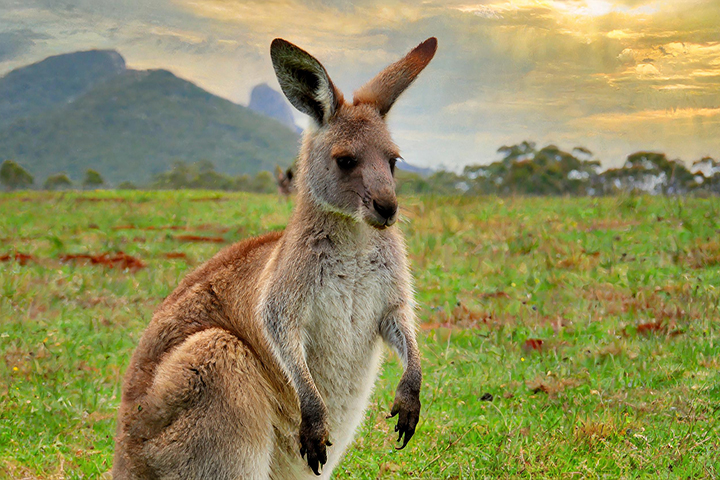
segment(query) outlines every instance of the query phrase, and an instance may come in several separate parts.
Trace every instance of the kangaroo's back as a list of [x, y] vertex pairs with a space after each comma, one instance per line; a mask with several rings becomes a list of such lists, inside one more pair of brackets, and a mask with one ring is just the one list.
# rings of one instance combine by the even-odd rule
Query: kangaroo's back
[[[185, 416], [190, 424], [181, 431], [190, 435], [201, 422], [199, 418], [187, 417], [186, 411], [224, 408], [202, 399], [204, 395], [197, 387], [192, 388], [193, 376], [199, 377], [199, 367], [213, 368], [218, 360], [235, 363], [235, 367], [217, 369], [214, 376], [222, 383], [230, 382], [236, 389], [242, 382], [242, 375], [233, 382], [229, 377], [234, 369], [250, 367], [246, 384], [255, 386], [255, 390], [270, 392], [277, 400], [271, 400], [270, 395], [258, 396], [247, 390], [242, 393], [250, 402], [247, 408], [252, 410], [259, 405], [273, 405], [266, 412], [268, 425], [272, 416], [277, 424], [284, 417], [286, 423], [298, 415], [292, 413], [296, 401], [253, 318], [253, 306], [257, 291], [257, 281], [270, 256], [282, 237], [282, 232], [275, 232], [237, 243], [223, 250], [189, 274], [158, 308], [135, 350], [125, 376], [117, 429], [116, 447], [113, 473], [115, 479], [164, 478], [162, 472], [175, 470], [170, 466], [151, 467], [145, 459], [152, 456], [153, 439], [171, 434], [170, 425]], [[226, 428], [228, 418], [207, 422], [212, 429], [219, 432]], [[182, 449], [169, 457], [182, 466], [186, 451]], [[212, 443], [196, 443], [195, 450], [222, 449]], [[224, 478], [220, 476], [197, 476], [197, 472], [182, 478]], [[217, 457], [208, 451], [208, 459]], [[164, 451], [169, 454], [173, 449], [165, 447]], [[239, 430], [246, 436], [252, 432]], [[232, 428], [242, 428], [242, 422]], [[215, 351], [220, 346], [222, 353]]]
[[123, 401], [128, 402], [145, 394], [154, 377], [154, 370], [164, 355], [198, 331], [215, 327], [224, 328], [258, 350], [263, 338], [251, 324], [253, 298], [257, 290], [252, 286], [257, 284], [257, 279], [273, 249], [282, 236], [282, 232], [273, 232], [260, 237], [248, 239], [225, 248], [184, 278], [180, 284], [161, 304], [143, 335], [130, 363], [124, 384]]

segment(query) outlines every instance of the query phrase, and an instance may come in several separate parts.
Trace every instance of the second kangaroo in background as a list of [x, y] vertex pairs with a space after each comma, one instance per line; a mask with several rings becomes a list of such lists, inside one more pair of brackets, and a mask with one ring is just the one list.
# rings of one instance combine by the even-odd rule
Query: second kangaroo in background
[[414, 299], [402, 233], [395, 226], [398, 208], [393, 170], [399, 153], [383, 120], [395, 101], [431, 60], [437, 48], [436, 38], [429, 38], [356, 92], [352, 103], [347, 103], [318, 60], [282, 38], [272, 41], [271, 57], [282, 90], [294, 106], [311, 117], [314, 125], [305, 134], [296, 174], [297, 202], [286, 230], [243, 241], [225, 249], [185, 278], [157, 310], [134, 353], [124, 381], [116, 439], [113, 479], [288, 479], [313, 478], [313, 473], [328, 478], [342, 457], [362, 419], [379, 368], [383, 340], [396, 350], [406, 368], [397, 388], [391, 416], [399, 415], [396, 430], [402, 449], [413, 436], [420, 415], [421, 366], [415, 335]]

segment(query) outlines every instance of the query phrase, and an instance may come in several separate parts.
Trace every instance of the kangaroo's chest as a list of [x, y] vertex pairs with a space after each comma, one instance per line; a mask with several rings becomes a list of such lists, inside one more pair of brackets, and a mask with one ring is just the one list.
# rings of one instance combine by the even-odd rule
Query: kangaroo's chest
[[316, 384], [325, 399], [331, 415], [331, 419], [337, 426], [358, 420], [374, 383], [378, 368], [381, 350], [379, 323], [387, 308], [388, 292], [392, 287], [391, 272], [380, 250], [372, 250], [361, 254], [329, 256], [320, 261], [315, 292], [312, 299], [305, 328], [306, 337], [304, 344], [306, 359]]
[[[314, 294], [310, 300], [309, 317], [306, 322], [306, 330], [310, 336], [313, 344], [337, 343], [338, 337], [345, 339], [347, 348], [365, 348], [365, 343], [378, 337], [378, 326], [381, 317], [387, 307], [388, 289], [392, 287], [391, 273], [380, 249], [374, 249], [367, 252], [339, 254], [320, 259], [318, 267]], [[351, 354], [361, 352], [347, 352]]]

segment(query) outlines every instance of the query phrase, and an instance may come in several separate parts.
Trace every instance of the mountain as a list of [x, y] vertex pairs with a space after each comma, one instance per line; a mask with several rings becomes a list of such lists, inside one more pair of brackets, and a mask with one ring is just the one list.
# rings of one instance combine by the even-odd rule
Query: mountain
[[248, 107], [252, 110], [275, 119], [287, 126], [298, 133], [302, 131], [295, 123], [292, 112], [291, 107], [282, 94], [274, 90], [266, 84], [258, 84], [252, 90]]
[[396, 163], [396, 167], [401, 170], [409, 172], [418, 174], [422, 176], [426, 177], [436, 172], [434, 169], [426, 167], [418, 167], [410, 164], [403, 159], [401, 159]]
[[19, 118], [43, 113], [55, 107], [72, 101], [98, 84], [125, 71], [126, 67], [123, 57], [115, 51], [93, 50], [49, 57], [37, 63], [11, 71], [0, 79], [0, 126], [8, 124]]
[[[61, 61], [57, 76], [62, 77], [62, 72], [79, 72], [75, 80], [52, 80], [34, 77], [49, 75], [48, 65], [57, 64], [58, 58], [53, 58], [11, 73], [1, 80], [2, 84], [19, 85], [18, 78], [24, 78], [24, 85], [33, 85], [25, 92], [39, 92], [43, 102], [24, 97], [23, 90], [16, 87], [16, 104], [32, 105], [23, 111], [24, 116], [0, 127], [0, 160], [13, 159], [33, 174], [39, 184], [49, 175], [62, 171], [79, 180], [88, 168], [98, 170], [111, 185], [127, 180], [140, 184], [148, 182], [154, 174], [167, 170], [175, 160], [187, 161], [210, 160], [219, 172], [234, 175], [290, 166], [297, 152], [298, 134], [275, 120], [211, 94], [165, 70], [136, 71], [127, 69], [112, 53], [105, 53], [103, 61], [88, 61], [92, 56], [72, 54], [66, 60], [80, 60], [73, 68]], [[115, 75], [101, 75], [99, 65], [115, 65]], [[92, 75], [82, 68], [89, 65]]]

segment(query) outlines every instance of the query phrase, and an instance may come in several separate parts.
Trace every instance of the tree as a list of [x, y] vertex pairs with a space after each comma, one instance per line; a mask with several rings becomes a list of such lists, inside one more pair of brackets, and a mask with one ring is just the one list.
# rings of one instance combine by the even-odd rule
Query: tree
[[610, 193], [614, 191], [638, 191], [653, 194], [683, 194], [696, 187], [695, 177], [681, 162], [674, 160], [668, 160], [664, 153], [640, 151], [629, 155], [625, 164], [622, 168], [607, 170], [600, 175], [600, 182], [605, 193]]
[[47, 190], [56, 190], [68, 188], [72, 186], [72, 182], [65, 173], [58, 173], [48, 177], [44, 183], [43, 188]]
[[504, 162], [510, 163], [519, 160], [529, 160], [535, 153], [535, 142], [522, 141], [522, 143], [510, 146], [502, 146], [496, 151], [504, 155]]
[[452, 172], [440, 170], [429, 176], [426, 180], [431, 192], [440, 195], [449, 195], [463, 193], [467, 191], [469, 187], [465, 178]]
[[129, 181], [124, 181], [117, 185], [117, 189], [120, 190], [136, 190], [138, 187], [133, 183]]
[[228, 176], [212, 170], [202, 170], [191, 179], [189, 187], [197, 189], [218, 190], [231, 190], [233, 186], [233, 180]]
[[234, 178], [233, 181], [232, 189], [236, 191], [242, 191], [247, 192], [251, 191], [252, 178], [247, 174], [243, 174]]
[[213, 162], [209, 160], [205, 159], [201, 159], [201, 160], [195, 163], [196, 166], [199, 172], [200, 173], [215, 172], [215, 166]]
[[33, 184], [34, 180], [33, 176], [17, 163], [11, 160], [5, 160], [0, 167], [0, 182], [9, 190], [24, 188], [31, 186]]
[[590, 160], [593, 156], [593, 152], [586, 148], [581, 146], [578, 146], [573, 148], [572, 153], [578, 158], [582, 160]]
[[493, 194], [554, 195], [579, 195], [592, 194], [596, 191], [591, 186], [600, 168], [600, 161], [590, 160], [592, 152], [583, 147], [575, 147], [572, 153], [565, 152], [553, 144], [536, 151], [534, 142], [524, 141], [520, 144], [502, 147], [498, 150], [505, 158], [487, 165], [473, 165], [465, 167], [463, 173], [467, 183], [469, 194]]
[[83, 186], [92, 188], [96, 188], [102, 186], [105, 182], [101, 175], [95, 170], [91, 169], [87, 169], [85, 175], [83, 182]]
[[250, 186], [250, 191], [258, 193], [271, 193], [276, 191], [276, 183], [274, 178], [271, 172], [267, 171], [260, 171], [252, 180]]
[[234, 190], [236, 186], [236, 180], [227, 175], [216, 171], [213, 163], [207, 160], [202, 160], [188, 165], [181, 161], [175, 161], [171, 170], [155, 175], [151, 187], [161, 189], [185, 189]]
[[160, 173], [155, 175], [151, 187], [159, 189], [177, 189], [188, 188], [190, 181], [190, 168], [186, 163], [180, 160], [175, 160], [172, 164], [172, 168], [168, 171]]
[[702, 191], [716, 194], [720, 194], [720, 163], [711, 157], [707, 156], [693, 163], [692, 170], [695, 176], [696, 188]]
[[396, 188], [398, 194], [409, 195], [427, 193], [431, 193], [431, 187], [427, 180], [417, 173], [405, 171], [396, 168], [395, 175], [397, 187]]

